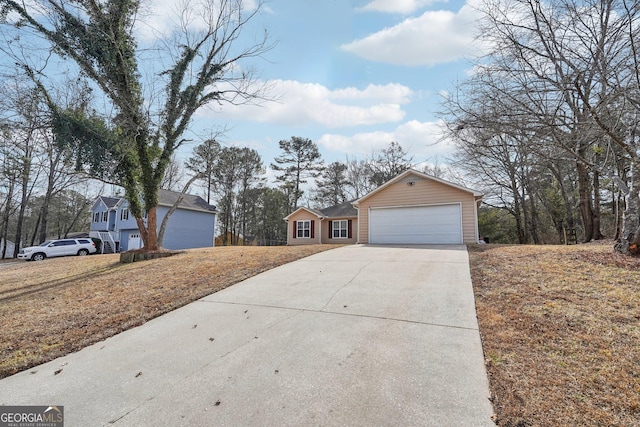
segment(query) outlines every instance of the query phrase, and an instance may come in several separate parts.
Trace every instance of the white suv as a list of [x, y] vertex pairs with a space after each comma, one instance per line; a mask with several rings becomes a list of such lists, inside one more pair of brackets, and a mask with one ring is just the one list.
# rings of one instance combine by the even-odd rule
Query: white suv
[[79, 238], [77, 239], [72, 239], [50, 240], [43, 243], [38, 246], [27, 247], [20, 250], [18, 255], [18, 259], [32, 260], [37, 261], [43, 260], [48, 257], [53, 257], [73, 255], [84, 256], [93, 253], [97, 251], [95, 244], [91, 239], [85, 238]]

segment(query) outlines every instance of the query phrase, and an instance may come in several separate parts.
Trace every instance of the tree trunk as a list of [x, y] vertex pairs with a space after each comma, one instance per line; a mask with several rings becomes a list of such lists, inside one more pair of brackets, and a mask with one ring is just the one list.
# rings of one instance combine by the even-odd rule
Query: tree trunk
[[590, 184], [589, 181], [588, 171], [585, 164], [579, 161], [577, 163], [577, 170], [578, 178], [577, 182], [578, 186], [579, 201], [578, 205], [584, 231], [583, 242], [590, 242], [593, 238], [593, 230], [594, 226], [593, 221], [593, 214], [591, 200]]
[[[38, 234], [39, 229], [42, 215], [42, 210], [40, 210], [36, 219], [36, 222], [34, 227], [34, 231], [31, 238], [29, 246], [34, 246], [36, 243], [35, 244], [36, 237]], [[42, 243], [45, 240], [41, 240], [41, 241], [37, 243]]]
[[596, 169], [593, 172], [593, 211], [592, 240], [601, 240], [603, 237], [601, 230], [601, 205], [600, 188], [599, 173]]
[[526, 197], [526, 192], [523, 185], [521, 193], [517, 196], [521, 198], [520, 202], [520, 206], [522, 214], [522, 221], [521, 225], [522, 229], [522, 244], [530, 243], [529, 222], [530, 224], [529, 212], [527, 208]]
[[612, 212], [614, 212], [615, 218], [615, 225], [614, 230], [615, 228], [614, 240], [619, 240], [621, 236], [622, 228], [621, 230], [622, 222], [622, 211], [620, 208], [622, 202], [621, 191], [612, 191]]
[[298, 206], [298, 202], [300, 198], [300, 189], [299, 191], [300, 183], [300, 162], [298, 162], [298, 165], [296, 175], [295, 190], [293, 211], [297, 210]]
[[135, 217], [144, 247], [141, 252], [153, 252], [162, 249], [158, 244], [157, 233], [157, 208], [154, 207], [147, 212], [147, 223], [146, 225], [143, 218]]
[[13, 257], [17, 258], [20, 248], [22, 241], [22, 230], [24, 222], [24, 217], [28, 201], [29, 195], [29, 190], [28, 190], [30, 174], [30, 159], [27, 158], [24, 168], [22, 172], [23, 173], [22, 182], [21, 199], [16, 228], [14, 252]]
[[529, 193], [529, 201], [531, 213], [530, 218], [530, 233], [533, 240], [533, 243], [537, 245], [542, 243], [540, 237], [538, 230], [539, 217], [536, 206], [535, 199], [531, 193]]
[[43, 205], [40, 211], [39, 216], [40, 224], [39, 241], [40, 243], [45, 241], [47, 237], [48, 231], [48, 225], [49, 205], [51, 201], [51, 195], [48, 191], [43, 201]]
[[149, 210], [147, 219], [148, 223], [148, 242], [145, 242], [145, 247], [148, 249], [144, 252], [158, 251], [157, 250], [161, 249], [158, 244], [157, 235], [157, 207], [153, 207], [153, 208]]
[[640, 253], [639, 246], [640, 248], [640, 159], [635, 158], [631, 163], [631, 181], [629, 187], [629, 192], [625, 198], [625, 210], [623, 216], [623, 228], [621, 237], [614, 247], [616, 251], [626, 254], [636, 254]]
[[54, 172], [53, 170], [49, 172], [49, 176], [47, 188], [44, 198], [43, 203], [40, 214], [41, 222], [39, 237], [40, 242], [45, 242], [47, 235], [49, 208], [51, 201], [53, 193], [54, 187]]
[[566, 224], [567, 228], [573, 229], [575, 227], [575, 223], [573, 214], [572, 203], [567, 192], [566, 188], [561, 175], [559, 171], [553, 166], [549, 166], [549, 168], [552, 172], [558, 183], [561, 195], [564, 201], [565, 206], [566, 220]]
[[11, 201], [13, 197], [15, 180], [9, 178], [9, 185], [8, 192], [6, 197], [6, 201], [5, 208], [2, 219], [2, 234], [0, 238], [4, 243], [2, 249], [2, 253], [0, 259], [4, 259], [6, 256], [7, 242], [8, 236], [9, 224], [11, 205]]
[[149, 240], [148, 235], [147, 225], [145, 223], [143, 218], [139, 217], [135, 217], [135, 218], [141, 238], [145, 247], [147, 247], [148, 241]]

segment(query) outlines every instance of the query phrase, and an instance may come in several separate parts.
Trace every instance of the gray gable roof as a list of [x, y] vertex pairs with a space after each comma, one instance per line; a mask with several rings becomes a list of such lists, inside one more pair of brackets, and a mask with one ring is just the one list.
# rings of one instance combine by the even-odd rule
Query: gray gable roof
[[[209, 204], [200, 196], [189, 194], [185, 194], [182, 201], [179, 206], [181, 208], [206, 212], [217, 213], [216, 207]], [[172, 206], [179, 197], [180, 193], [172, 191], [160, 189], [158, 195], [159, 197], [158, 201], [160, 206]], [[123, 197], [119, 198], [115, 197], [100, 196], [95, 203], [101, 200], [107, 207], [109, 210], [119, 207], [117, 206], [126, 200]], [[93, 210], [97, 204], [94, 204]]]
[[111, 197], [102, 196], [99, 198], [101, 198], [103, 202], [106, 206], [109, 209], [113, 208], [117, 204], [120, 199], [121, 198], [117, 198]]
[[325, 208], [320, 210], [323, 216], [332, 218], [343, 217], [355, 217], [359, 214], [357, 210], [352, 204], [353, 201], [348, 201], [343, 203]]
[[[209, 204], [200, 196], [189, 194], [185, 194], [183, 199], [179, 206], [180, 208], [212, 212], [216, 212], [216, 207]], [[172, 206], [176, 201], [181, 193], [172, 191], [160, 189], [158, 194], [159, 196], [159, 205]]]
[[348, 201], [340, 204], [321, 209], [315, 209], [307, 207], [301, 207], [297, 209], [286, 217], [284, 219], [288, 221], [291, 216], [292, 216], [301, 210], [304, 210], [315, 215], [321, 219], [340, 218], [357, 217], [358, 213], [357, 209], [352, 205], [352, 201]]

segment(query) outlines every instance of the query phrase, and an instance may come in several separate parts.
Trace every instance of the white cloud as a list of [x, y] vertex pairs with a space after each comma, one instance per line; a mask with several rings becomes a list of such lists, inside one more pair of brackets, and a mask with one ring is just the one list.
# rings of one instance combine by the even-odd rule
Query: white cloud
[[253, 121], [283, 125], [301, 125], [316, 124], [329, 128], [336, 128], [378, 124], [402, 121], [406, 115], [400, 106], [409, 102], [413, 92], [405, 86], [397, 84], [377, 85], [370, 85], [363, 89], [358, 89], [353, 87], [331, 90], [319, 84], [305, 83], [287, 80], [275, 80], [267, 83], [273, 96], [278, 98], [276, 102], [267, 102], [260, 106], [242, 105], [213, 105], [205, 108], [201, 114], [209, 116], [215, 112], [215, 118], [242, 119], [250, 117]]
[[410, 14], [423, 7], [424, 7], [432, 4], [439, 0], [372, 0], [370, 3], [358, 9], [362, 11], [372, 11], [388, 13]]
[[415, 162], [423, 162], [429, 159], [444, 158], [451, 154], [453, 147], [452, 141], [442, 140], [442, 122], [422, 122], [415, 120], [411, 120], [400, 125], [391, 131], [376, 131], [360, 133], [349, 136], [334, 134], [325, 134], [318, 140], [318, 144], [328, 150], [358, 157], [370, 154], [372, 150], [377, 150], [387, 147], [391, 141], [397, 142], [413, 157]]
[[457, 13], [445, 10], [435, 11], [428, 11], [418, 17], [409, 18], [398, 24], [342, 46], [343, 49], [371, 61], [410, 66], [432, 65], [456, 61], [464, 57], [476, 55], [482, 50], [480, 44], [474, 40], [478, 13], [475, 8], [466, 3]]
[[[218, 3], [202, 0], [146, 0], [138, 15], [135, 29], [138, 37], [147, 42], [166, 38], [181, 26], [181, 22], [188, 27], [190, 31], [207, 29], [211, 22], [215, 22], [219, 12]], [[257, 0], [243, 0], [242, 9], [248, 12], [254, 11], [259, 5]], [[263, 11], [268, 13], [272, 10], [266, 6], [262, 6]]]
[[371, 84], [362, 90], [352, 87], [342, 89], [338, 89], [331, 91], [330, 98], [336, 100], [344, 99], [345, 100], [383, 100], [386, 102], [401, 104], [405, 104], [409, 102], [413, 92], [411, 89], [403, 85], [390, 83], [385, 85], [375, 85]]

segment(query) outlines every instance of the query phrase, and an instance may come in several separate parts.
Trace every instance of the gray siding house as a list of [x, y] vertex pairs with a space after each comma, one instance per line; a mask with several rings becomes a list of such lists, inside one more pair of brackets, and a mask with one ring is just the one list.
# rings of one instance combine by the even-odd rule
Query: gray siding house
[[[162, 244], [165, 248], [174, 250], [214, 246], [214, 237], [217, 213], [216, 208], [208, 204], [204, 199], [195, 195], [185, 194], [183, 200], [171, 216], [168, 222]], [[91, 217], [90, 236], [101, 239], [103, 243], [103, 252], [121, 252], [142, 248], [142, 241], [135, 218], [130, 214], [128, 201], [124, 198], [119, 198], [100, 196], [91, 207]], [[158, 230], [166, 214], [178, 198], [181, 193], [165, 190], [159, 190], [159, 204], [157, 208], [157, 222]]]

